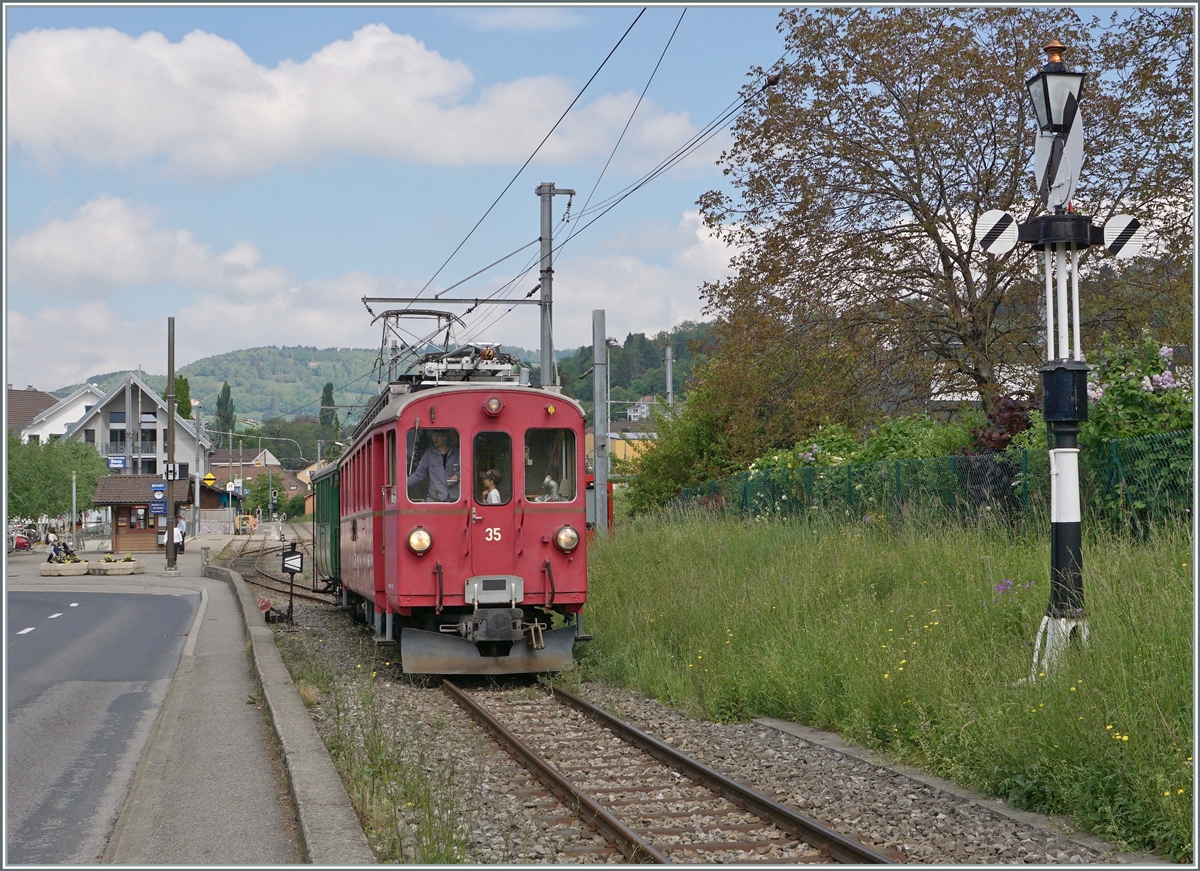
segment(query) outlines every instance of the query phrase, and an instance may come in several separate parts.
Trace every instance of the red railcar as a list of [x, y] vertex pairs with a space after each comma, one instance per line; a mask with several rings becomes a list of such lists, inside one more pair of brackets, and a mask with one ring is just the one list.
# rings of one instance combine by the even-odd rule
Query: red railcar
[[555, 390], [522, 385], [517, 366], [503, 367], [493, 347], [471, 346], [428, 366], [419, 380], [389, 384], [357, 430], [354, 441], [339, 462], [340, 516], [340, 570], [343, 589], [374, 622], [378, 642], [399, 641], [402, 666], [407, 673], [497, 674], [562, 670], [572, 664], [574, 641], [582, 639], [579, 616], [587, 597], [584, 447], [584, 410], [577, 402]]

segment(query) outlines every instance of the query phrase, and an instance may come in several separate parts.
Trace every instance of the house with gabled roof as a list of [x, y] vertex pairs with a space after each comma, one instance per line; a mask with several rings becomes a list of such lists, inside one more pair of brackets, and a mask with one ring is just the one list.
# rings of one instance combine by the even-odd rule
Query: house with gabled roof
[[31, 441], [43, 443], [66, 436], [77, 422], [105, 397], [104, 391], [94, 384], [86, 384], [53, 405], [40, 411], [31, 419], [16, 431], [23, 444]]
[[7, 388], [6, 403], [6, 423], [9, 431], [15, 432], [25, 425], [39, 413], [53, 406], [59, 401], [58, 397], [37, 389], [30, 385], [23, 390], [15, 390], [10, 383]]
[[[109, 469], [118, 474], [137, 474], [160, 475], [166, 470], [168, 421], [166, 402], [132, 371], [109, 393], [100, 400], [71, 427], [66, 437], [79, 439], [94, 446], [108, 461]], [[189, 464], [189, 474], [203, 475], [207, 470], [207, 457], [212, 447], [210, 438], [201, 432], [197, 437], [198, 422], [184, 419], [175, 412], [175, 462]]]

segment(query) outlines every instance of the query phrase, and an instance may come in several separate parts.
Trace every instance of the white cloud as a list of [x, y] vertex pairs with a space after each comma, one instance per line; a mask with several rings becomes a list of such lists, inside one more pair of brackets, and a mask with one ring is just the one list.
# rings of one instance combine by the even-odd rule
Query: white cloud
[[285, 285], [289, 280], [284, 269], [261, 265], [261, 254], [253, 243], [243, 240], [219, 256], [187, 230], [161, 226], [152, 208], [107, 195], [84, 203], [69, 219], [55, 219], [16, 238], [8, 248], [9, 287], [18, 294], [31, 292], [50, 297], [76, 297], [118, 293], [132, 288], [165, 285], [214, 290], [232, 295], [262, 294]]
[[[13, 143], [27, 150], [46, 168], [71, 159], [94, 165], [126, 167], [145, 162], [164, 163], [172, 172], [225, 179], [263, 173], [279, 165], [304, 166], [329, 153], [343, 151], [439, 165], [508, 164], [525, 159], [574, 96], [574, 86], [555, 76], [530, 77], [485, 86], [473, 102], [465, 102], [476, 82], [463, 61], [446, 59], [414, 38], [377, 24], [362, 27], [349, 39], [329, 43], [300, 64], [287, 59], [270, 69], [253, 62], [235, 42], [196, 30], [174, 44], [156, 31], [134, 37], [110, 28], [34, 30], [13, 37], [8, 50], [8, 130]], [[605, 156], [636, 102], [633, 92], [604, 96], [578, 106], [541, 152], [545, 161], [562, 162]], [[628, 155], [660, 156], [686, 139], [694, 129], [685, 114], [665, 112], [646, 100], [621, 149]]]
[[470, 28], [478, 31], [491, 32], [503, 31], [511, 32], [561, 31], [577, 28], [586, 24], [586, 17], [562, 8], [511, 7], [495, 9], [470, 9], [454, 10], [452, 14], [454, 18]]
[[[173, 311], [143, 317], [119, 299], [66, 304], [55, 301], [35, 310], [8, 310], [7, 381], [52, 390], [96, 374], [140, 365], [152, 372], [165, 371], [166, 314], [176, 316], [177, 365], [232, 350], [270, 344], [375, 347], [381, 336], [360, 301], [363, 296], [402, 296], [415, 294], [420, 284], [353, 271], [329, 280], [287, 281], [284, 269], [262, 266], [258, 249], [244, 241], [218, 256], [185, 231], [158, 227], [141, 208], [104, 201], [111, 214], [131, 215], [144, 222], [142, 236], [127, 241], [131, 251], [152, 248], [155, 241], [170, 250], [169, 240], [186, 239], [185, 252], [203, 252], [197, 257], [131, 256], [120, 264], [130, 274], [155, 274], [145, 261], [169, 272], [176, 261], [187, 260], [187, 269], [204, 277]], [[626, 333], [668, 330], [683, 320], [702, 318], [699, 285], [725, 275], [730, 251], [705, 230], [696, 212], [686, 212], [676, 226], [646, 226], [639, 235], [662, 242], [663, 248], [633, 252], [609, 245], [594, 253], [562, 256], [555, 266], [555, 342], [559, 349], [591, 344], [592, 309], [605, 309], [609, 334], [623, 339]], [[538, 308], [522, 305], [476, 338], [536, 349], [540, 341]], [[637, 255], [665, 249], [657, 263]], [[74, 277], [65, 271], [54, 279], [70, 284]], [[493, 309], [479, 324], [489, 322], [504, 309]]]

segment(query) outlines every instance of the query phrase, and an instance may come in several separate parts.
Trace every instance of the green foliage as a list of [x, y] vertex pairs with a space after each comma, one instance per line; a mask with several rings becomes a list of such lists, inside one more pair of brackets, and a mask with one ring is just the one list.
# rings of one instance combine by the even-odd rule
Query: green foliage
[[805, 466], [830, 466], [848, 463], [865, 463], [904, 459], [920, 459], [948, 456], [971, 444], [973, 431], [984, 419], [982, 413], [972, 409], [964, 409], [959, 421], [948, 423], [939, 422], [923, 414], [914, 414], [886, 420], [868, 431], [860, 442], [846, 425], [838, 423], [820, 426], [811, 438], [797, 442], [792, 449], [769, 452], [751, 463], [750, 470], [794, 468]]
[[332, 382], [327, 382], [321, 392], [319, 419], [320, 424], [330, 438], [336, 437], [340, 430], [340, 424], [334, 397], [334, 387]]
[[14, 517], [37, 518], [44, 514], [51, 517], [69, 513], [71, 506], [71, 472], [76, 471], [76, 505], [79, 510], [90, 508], [98, 479], [108, 472], [106, 463], [93, 446], [74, 439], [59, 439], [40, 444], [31, 442], [23, 444], [11, 430], [8, 434], [7, 452], [8, 466], [7, 488], [8, 514]]
[[[687, 321], [648, 338], [644, 333], [628, 333], [624, 344], [609, 349], [609, 385], [613, 419], [624, 418], [625, 403], [635, 402], [644, 395], [666, 395], [665, 353], [668, 346], [673, 350], [672, 380], [674, 393], [678, 400], [694, 375], [695, 369], [708, 358], [710, 323]], [[577, 349], [573, 354], [560, 360], [560, 375], [566, 393], [581, 402], [590, 415], [593, 398], [593, 379], [591, 371], [594, 359], [593, 347], [589, 345]]]
[[[190, 391], [190, 386], [187, 378], [181, 375], [177, 375], [175, 379], [175, 401], [179, 416], [184, 419], [191, 419], [192, 415], [192, 409]], [[162, 396], [165, 403], [168, 400], [167, 391], [164, 389]]]
[[295, 519], [305, 515], [305, 498], [303, 494], [297, 494], [288, 498], [281, 503], [280, 511], [287, 514], [290, 519]]
[[215, 425], [214, 429], [220, 432], [218, 436], [221, 444], [228, 444], [230, 436], [224, 434], [234, 432], [236, 427], [235, 406], [230, 385], [226, 380], [219, 392], [216, 405]]
[[628, 506], [635, 513], [659, 508], [685, 488], [731, 472], [727, 438], [712, 410], [714, 406], [705, 389], [692, 390], [685, 402], [677, 403], [675, 412], [671, 417], [656, 413], [653, 424], [659, 437], [646, 450], [632, 459], [628, 466], [635, 476], [629, 487]]
[[[277, 474], [269, 475], [265, 473], [261, 473], [251, 480], [248, 491], [243, 503], [245, 513], [253, 513], [261, 507], [265, 516], [270, 513], [270, 493], [272, 489], [279, 490], [283, 479]], [[276, 504], [276, 511], [282, 511], [281, 505], [285, 500], [281, 492], [280, 497], [280, 504]], [[303, 514], [303, 505], [301, 505], [300, 514]]]
[[1088, 420], [1081, 425], [1081, 441], [1094, 445], [1116, 439], [1155, 434], [1191, 428], [1194, 414], [1193, 393], [1190, 385], [1177, 376], [1173, 363], [1174, 353], [1170, 346], [1160, 345], [1146, 328], [1137, 343], [1115, 347], [1107, 333], [1102, 339], [1100, 349], [1091, 362], [1093, 368], [1089, 375], [1089, 401]]
[[1008, 798], [1024, 809], [1062, 815], [1127, 849], [1153, 849], [1179, 862], [1193, 855], [1193, 636], [1192, 545], [1187, 524], [1162, 525], [1136, 541], [1092, 527], [1085, 542], [1090, 647], [1071, 647], [1055, 671], [1028, 685], [1035, 634], [1049, 594], [1045, 530], [948, 526], [937, 528], [741, 522], [705, 514], [670, 520], [640, 517], [592, 547], [588, 612], [595, 638], [582, 665], [593, 676], [619, 682], [707, 717], [739, 721], [767, 715], [831, 730], [954, 781]]

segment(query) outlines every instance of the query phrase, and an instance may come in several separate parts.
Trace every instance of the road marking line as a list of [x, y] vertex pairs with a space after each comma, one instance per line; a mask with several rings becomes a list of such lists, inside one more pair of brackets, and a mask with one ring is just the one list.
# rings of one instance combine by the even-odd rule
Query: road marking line
[[62, 612], [61, 612], [50, 615], [49, 615], [48, 619], [53, 619], [62, 616]]
[[16, 633], [16, 634], [20, 635], [28, 633], [34, 631], [34, 627], [28, 627]]
[[71, 603], [70, 602], [70, 607], [77, 607], [79, 603], [75, 602]]

